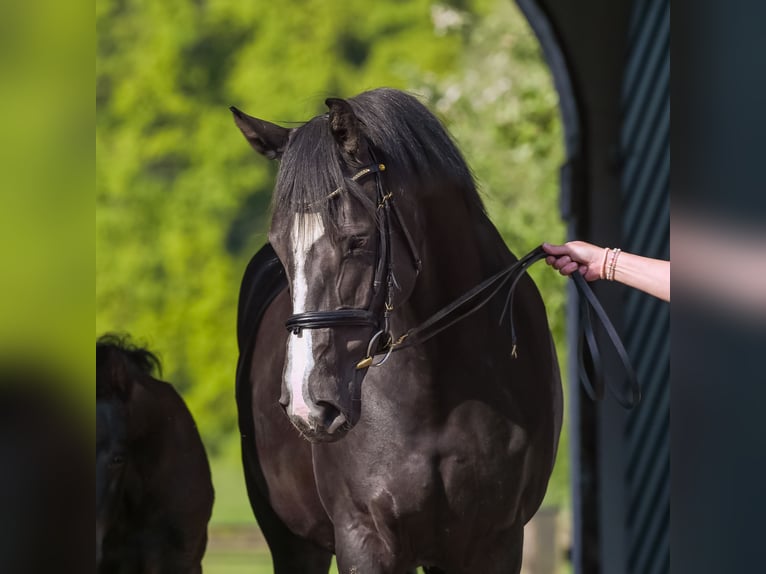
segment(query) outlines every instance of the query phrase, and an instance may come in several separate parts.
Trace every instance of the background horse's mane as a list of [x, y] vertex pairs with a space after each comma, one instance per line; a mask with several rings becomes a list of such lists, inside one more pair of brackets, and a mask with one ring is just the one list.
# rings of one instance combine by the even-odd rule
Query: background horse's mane
[[[460, 152], [448, 133], [435, 116], [412, 95], [393, 89], [382, 88], [362, 93], [348, 100], [355, 114], [362, 124], [368, 143], [372, 145], [376, 158], [386, 163], [387, 190], [400, 194], [415, 184], [435, 183], [462, 191], [467, 206], [476, 215], [484, 213], [484, 209], [471, 172]], [[362, 187], [343, 175], [340, 151], [329, 128], [328, 114], [316, 117], [293, 131], [288, 148], [282, 159], [274, 196], [274, 210], [296, 212], [309, 210], [318, 212], [329, 230], [337, 222], [336, 209], [338, 202], [326, 201], [326, 196], [340, 186], [373, 211], [375, 198], [364, 195]]]
[[158, 357], [150, 351], [131, 342], [128, 335], [110, 334], [102, 335], [96, 342], [96, 362], [97, 376], [96, 399], [107, 398], [126, 393], [129, 389], [132, 378], [138, 376], [161, 374], [161, 363]]

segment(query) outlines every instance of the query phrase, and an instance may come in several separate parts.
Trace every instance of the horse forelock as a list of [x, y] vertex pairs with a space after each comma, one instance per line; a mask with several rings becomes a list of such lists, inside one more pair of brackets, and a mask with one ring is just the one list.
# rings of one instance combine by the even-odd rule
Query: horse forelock
[[96, 373], [97, 377], [96, 394], [96, 399], [126, 398], [134, 381], [139, 378], [161, 374], [161, 363], [158, 357], [147, 349], [131, 343], [129, 337], [110, 334], [98, 338], [96, 345]]
[[[437, 118], [414, 96], [397, 90], [383, 88], [362, 93], [348, 100], [378, 161], [386, 163], [385, 179], [387, 191], [410, 196], [417, 194], [418, 190], [428, 185], [458, 189], [465, 195], [466, 204], [475, 206], [483, 214], [483, 206], [470, 170], [453, 140]], [[328, 115], [324, 114], [293, 130], [287, 150], [282, 158], [274, 194], [274, 211], [282, 213], [315, 212], [319, 214], [327, 231], [333, 234], [337, 227], [339, 202], [327, 199], [328, 195], [339, 187], [374, 213], [376, 199], [366, 194], [362, 186], [351, 180], [329, 126]], [[293, 221], [291, 216], [284, 221]]]

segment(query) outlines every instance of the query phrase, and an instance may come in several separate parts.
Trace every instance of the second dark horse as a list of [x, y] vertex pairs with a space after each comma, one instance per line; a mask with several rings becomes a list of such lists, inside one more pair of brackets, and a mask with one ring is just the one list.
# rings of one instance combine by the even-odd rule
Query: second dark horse
[[125, 338], [104, 335], [96, 344], [96, 562], [98, 574], [199, 574], [207, 542], [207, 525], [211, 515], [214, 495], [208, 459], [196, 425], [182, 398], [171, 385], [152, 376], [160, 361], [148, 350], [129, 344]]

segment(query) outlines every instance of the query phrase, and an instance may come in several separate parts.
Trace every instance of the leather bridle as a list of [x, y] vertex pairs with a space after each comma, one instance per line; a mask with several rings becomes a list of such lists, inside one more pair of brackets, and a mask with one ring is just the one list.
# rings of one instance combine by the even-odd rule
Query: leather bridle
[[[372, 327], [375, 331], [368, 344], [366, 356], [356, 364], [356, 369], [382, 366], [393, 352], [423, 343], [482, 308], [506, 286], [506, 300], [499, 319], [501, 324], [507, 314], [511, 329], [512, 357], [517, 357], [516, 335], [513, 318], [513, 299], [517, 283], [531, 265], [547, 256], [540, 246], [484, 281], [438, 311], [419, 325], [410, 329], [395, 339], [389, 330], [391, 314], [394, 310], [394, 289], [398, 287], [395, 277], [392, 244], [392, 225], [395, 218], [410, 252], [416, 273], [420, 271], [421, 263], [414, 241], [398, 211], [391, 192], [386, 193], [381, 178], [385, 165], [376, 161], [350, 177], [355, 182], [370, 174], [374, 174], [376, 183], [377, 225], [379, 236], [376, 268], [373, 285], [373, 297], [367, 309], [341, 309], [330, 311], [312, 311], [291, 315], [286, 322], [286, 328], [294, 335], [300, 334], [303, 329], [314, 329], [359, 326]], [[579, 374], [587, 394], [594, 400], [603, 398], [605, 385], [599, 347], [593, 326], [592, 310], [603, 327], [624, 368], [629, 388], [629, 398], [609, 384], [609, 388], [619, 403], [626, 408], [631, 408], [640, 402], [641, 389], [625, 349], [613, 325], [582, 275], [575, 273], [571, 275], [580, 297], [580, 319], [583, 331], [579, 343], [580, 364]], [[329, 200], [341, 194], [344, 188], [340, 187], [325, 197]], [[590, 353], [590, 361], [586, 361], [586, 352]], [[384, 357], [376, 362], [375, 357], [380, 355]]]
[[[370, 174], [374, 174], [376, 185], [376, 211], [378, 235], [377, 261], [373, 284], [373, 295], [368, 309], [341, 309], [330, 311], [310, 311], [292, 315], [286, 322], [286, 328], [294, 335], [300, 334], [303, 329], [313, 329], [355, 326], [370, 326], [376, 331], [368, 343], [366, 357], [356, 365], [358, 369], [382, 365], [388, 358], [393, 350], [390, 328], [390, 317], [394, 309], [394, 289], [398, 287], [394, 273], [394, 259], [392, 246], [393, 220], [396, 219], [408, 246], [416, 273], [420, 272], [421, 262], [414, 242], [393, 201], [393, 192], [386, 193], [380, 175], [386, 168], [384, 164], [376, 162], [365, 167], [350, 178], [355, 182]], [[375, 363], [372, 358], [379, 352], [388, 349], [383, 359]], [[324, 198], [329, 200], [339, 195], [344, 188], [340, 187]]]

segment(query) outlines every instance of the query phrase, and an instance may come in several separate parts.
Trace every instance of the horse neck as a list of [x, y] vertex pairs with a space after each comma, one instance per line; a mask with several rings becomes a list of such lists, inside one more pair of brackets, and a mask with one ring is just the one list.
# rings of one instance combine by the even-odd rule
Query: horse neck
[[[425, 239], [421, 256], [422, 268], [409, 301], [409, 313], [421, 321], [469, 290], [510, 262], [512, 256], [495, 228], [478, 205], [469, 204], [461, 193], [454, 193], [451, 197], [442, 195], [417, 209], [421, 215], [419, 225]], [[484, 309], [476, 314], [480, 316], [488, 311]]]

